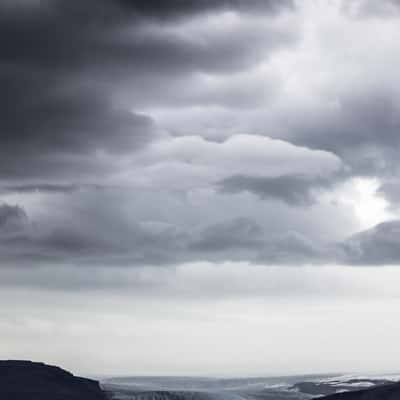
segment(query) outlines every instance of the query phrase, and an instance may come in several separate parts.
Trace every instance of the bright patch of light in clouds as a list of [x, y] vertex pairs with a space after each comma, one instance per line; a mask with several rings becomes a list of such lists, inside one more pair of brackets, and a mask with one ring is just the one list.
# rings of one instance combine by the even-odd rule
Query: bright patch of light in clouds
[[354, 178], [340, 187], [335, 194], [335, 197], [337, 201], [350, 206], [353, 210], [359, 224], [359, 230], [365, 230], [371, 228], [379, 223], [393, 219], [397, 216], [389, 210], [389, 202], [379, 193], [380, 183], [378, 179], [362, 178]]

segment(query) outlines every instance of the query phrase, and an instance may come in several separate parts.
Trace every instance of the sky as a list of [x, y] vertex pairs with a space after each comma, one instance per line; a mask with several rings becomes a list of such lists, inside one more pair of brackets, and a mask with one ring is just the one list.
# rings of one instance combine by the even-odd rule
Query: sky
[[399, 371], [398, 354], [400, 291], [400, 186], [398, 153], [400, 146], [400, 3], [396, 0], [87, 0], [4, 0], [0, 2], [0, 224], [0, 358], [31, 359], [59, 365], [78, 373], [112, 375], [178, 375], [251, 376], [332, 372], [366, 372]]

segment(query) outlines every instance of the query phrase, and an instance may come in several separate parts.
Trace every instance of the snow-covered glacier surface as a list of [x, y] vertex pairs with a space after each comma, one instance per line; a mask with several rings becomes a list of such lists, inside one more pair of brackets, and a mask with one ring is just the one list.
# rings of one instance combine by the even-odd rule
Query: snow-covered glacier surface
[[340, 392], [361, 389], [394, 382], [400, 380], [400, 375], [393, 374], [389, 376], [326, 375], [315, 375], [257, 378], [226, 378], [222, 379], [214, 378], [182, 377], [118, 377], [103, 379], [102, 386], [116, 400], [307, 400], [317, 397]]

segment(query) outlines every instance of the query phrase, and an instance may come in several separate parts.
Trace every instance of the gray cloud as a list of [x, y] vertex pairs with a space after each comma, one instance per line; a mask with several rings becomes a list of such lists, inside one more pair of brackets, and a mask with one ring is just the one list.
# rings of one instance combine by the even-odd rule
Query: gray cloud
[[191, 244], [191, 247], [196, 250], [209, 252], [240, 249], [247, 248], [256, 248], [260, 246], [262, 240], [263, 232], [262, 227], [250, 218], [238, 217], [238, 218], [230, 221], [209, 226], [201, 233], [200, 237]]
[[352, 1], [345, 2], [342, 6], [344, 12], [347, 15], [360, 18], [369, 18], [373, 17], [388, 18], [398, 17], [400, 10], [400, 5], [398, 0], [383, 0], [378, 2], [373, 0], [350, 0]]
[[297, 266], [307, 264], [314, 264], [318, 265], [326, 263], [335, 262], [336, 255], [334, 247], [332, 244], [328, 245], [322, 242], [316, 242], [298, 232], [290, 231], [289, 232], [274, 238], [271, 241], [267, 242], [260, 252], [257, 261], [264, 264], [281, 265], [293, 265]]
[[357, 265], [385, 265], [394, 264], [396, 265], [400, 263], [400, 243], [399, 239], [400, 229], [400, 220], [395, 220], [382, 223], [366, 231], [358, 233], [347, 240], [342, 246], [344, 252], [345, 262]]
[[377, 192], [385, 198], [389, 203], [388, 207], [396, 210], [400, 204], [400, 181], [396, 178], [390, 177], [386, 179], [382, 179], [382, 182]]
[[81, 92], [69, 93], [69, 89], [64, 91], [60, 88], [50, 88], [46, 91], [31, 88], [28, 82], [24, 90], [21, 86], [19, 95], [11, 88], [6, 103], [1, 106], [1, 131], [2, 153], [0, 174], [5, 178], [10, 178], [14, 175], [21, 178], [30, 177], [44, 177], [56, 174], [71, 174], [72, 179], [82, 168], [82, 174], [102, 168], [101, 161], [96, 161], [96, 152], [103, 151], [114, 153], [133, 151], [142, 146], [157, 134], [150, 118], [117, 108], [100, 99], [102, 94]]
[[[399, 119], [397, 93], [387, 85], [367, 85], [350, 90], [344, 83], [331, 96], [336, 100], [334, 106], [298, 104], [292, 107], [285, 91], [296, 78], [284, 77], [281, 72], [294, 67], [285, 63], [289, 53], [301, 50], [302, 22], [292, 18], [297, 11], [291, 1], [233, 1], [172, 1], [162, 2], [122, 1], [81, 3], [56, 1], [44, 2], [42, 7], [21, 3], [15, 7], [9, 3], [0, 6], [0, 77], [5, 94], [0, 105], [0, 192], [5, 201], [15, 201], [28, 207], [18, 235], [3, 239], [2, 256], [8, 260], [77, 260], [82, 263], [141, 264], [167, 265], [195, 260], [245, 260], [286, 264], [331, 261], [337, 256], [330, 250], [336, 240], [343, 240], [343, 231], [354, 232], [353, 217], [343, 203], [319, 199], [326, 192], [334, 193], [340, 183], [353, 176], [378, 176], [387, 199], [394, 200], [396, 190], [389, 184], [398, 171], [397, 158]], [[209, 123], [221, 136], [209, 137], [201, 130], [193, 134], [191, 123], [182, 127], [179, 137], [165, 131], [153, 115], [164, 111], [163, 106], [183, 115], [190, 109], [206, 110]], [[252, 119], [252, 114], [275, 113], [273, 123], [247, 124], [249, 131], [232, 134], [212, 118], [214, 108], [232, 109], [239, 119]], [[123, 212], [116, 197], [97, 196], [99, 189], [112, 190], [121, 185], [131, 189], [130, 200]], [[342, 229], [322, 217], [331, 211], [339, 221], [346, 221]], [[141, 195], [145, 190], [154, 191], [145, 205]], [[248, 208], [238, 205], [242, 198], [251, 202]], [[51, 196], [63, 198], [63, 202], [52, 204]], [[319, 221], [307, 223], [307, 212]]]
[[0, 204], [0, 236], [17, 233], [23, 229], [27, 222], [27, 216], [24, 210], [20, 207], [16, 205]]
[[118, 4], [126, 8], [143, 15], [153, 17], [173, 17], [221, 9], [248, 11], [261, 11], [277, 12], [285, 8], [293, 8], [295, 3], [291, 0], [252, 0], [248, 1], [240, 0], [202, 0], [198, 1], [194, 0], [168, 0], [162, 3], [157, 1], [125, 0], [119, 0]]
[[307, 110], [301, 116], [295, 114], [293, 120], [289, 121], [288, 139], [295, 143], [318, 149], [324, 149], [339, 155], [350, 165], [354, 168], [353, 173], [371, 175], [384, 173], [394, 167], [396, 160], [393, 149], [399, 146], [398, 130], [400, 126], [400, 120], [398, 116], [399, 103], [395, 94], [385, 91], [380, 93], [372, 89], [360, 94], [341, 94], [338, 100], [341, 104], [337, 107], [323, 110]]
[[66, 3], [59, 0], [48, 0], [43, 3], [50, 7], [60, 11], [64, 14], [70, 14], [87, 18], [89, 14], [99, 17], [107, 16], [110, 11], [114, 11], [111, 16], [122, 18], [126, 16], [130, 18], [134, 17], [139, 18], [158, 18], [163, 19], [185, 17], [189, 17], [199, 13], [216, 12], [223, 10], [229, 10], [245, 12], [258, 12], [260, 11], [274, 13], [287, 8], [291, 9], [295, 7], [293, 0], [199, 0], [166, 0], [161, 3], [155, 0], [117, 0], [110, 2], [102, 0], [98, 1], [90, 0], [84, 4], [77, 2], [72, 2]]
[[319, 263], [322, 259], [323, 250], [302, 234], [293, 231], [283, 234], [266, 231], [263, 226], [250, 217], [239, 217], [201, 226], [197, 225], [191, 230], [159, 221], [125, 223], [103, 210], [90, 216], [88, 211], [84, 212], [76, 210], [79, 214], [74, 216], [69, 211], [62, 219], [45, 221], [30, 221], [23, 208], [3, 204], [1, 211], [0, 220], [2, 232], [15, 233], [11, 235], [2, 235], [0, 242], [1, 258], [5, 264], [47, 265], [52, 263], [80, 265], [127, 266], [160, 265], [169, 265], [197, 261], [244, 261], [288, 264], [305, 263]]
[[283, 201], [290, 205], [297, 206], [302, 206], [309, 205], [316, 201], [316, 193], [332, 185], [335, 181], [330, 182], [326, 179], [305, 177], [304, 176], [288, 175], [273, 177], [260, 177], [236, 175], [225, 179], [218, 183], [221, 191], [228, 193], [237, 193], [241, 191], [248, 191], [253, 193], [262, 198], [271, 198]]
[[167, 81], [195, 71], [222, 72], [239, 70], [263, 58], [265, 48], [275, 48], [292, 40], [291, 34], [271, 28], [269, 37], [260, 37], [259, 32], [247, 28], [239, 31], [207, 33], [202, 30], [186, 35], [184, 26], [181, 30], [176, 18], [193, 17], [199, 13], [223, 10], [256, 10], [272, 15], [280, 9], [292, 8], [292, 1], [277, 2], [273, 0], [264, 2], [220, 1], [169, 1], [161, 3], [134, 1], [66, 2], [54, 0], [41, 3], [40, 7], [25, 3], [11, 4], [7, 2], [1, 5], [0, 30], [0, 77], [4, 95], [0, 107], [0, 127], [1, 157], [0, 174], [4, 177], [39, 177], [58, 173], [67, 176], [104, 174], [105, 164], [94, 157], [98, 152], [114, 153], [133, 152], [153, 139], [158, 133], [150, 118], [131, 112], [133, 100], [128, 103], [117, 99], [125, 89], [137, 98], [146, 97], [150, 93], [157, 100], [160, 96], [153, 77], [157, 76], [162, 86]]
[[96, 184], [83, 184], [53, 183], [29, 183], [25, 184], [21, 183], [21, 184], [6, 185], [0, 186], [0, 193], [30, 193], [34, 192], [49, 193], [70, 193], [75, 192], [81, 190], [101, 190], [106, 188], [102, 185]]

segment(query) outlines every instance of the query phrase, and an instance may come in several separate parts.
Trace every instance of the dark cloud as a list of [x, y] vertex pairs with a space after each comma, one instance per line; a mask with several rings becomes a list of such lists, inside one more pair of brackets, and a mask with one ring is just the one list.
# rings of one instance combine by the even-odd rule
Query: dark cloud
[[65, 88], [44, 80], [35, 81], [35, 74], [25, 82], [19, 81], [18, 68], [15, 73], [4, 85], [6, 95], [0, 107], [0, 132], [1, 150], [0, 175], [4, 178], [21, 177], [46, 177], [59, 173], [65, 174], [75, 178], [81, 168], [82, 175], [93, 167], [102, 169], [95, 160], [96, 152], [121, 153], [138, 150], [156, 135], [156, 130], [150, 118], [136, 114], [117, 106], [113, 106], [104, 94], [86, 88]]
[[249, 218], [239, 217], [237, 219], [212, 225], [208, 227], [201, 232], [200, 237], [196, 239], [191, 243], [190, 247], [196, 251], [209, 252], [216, 252], [230, 250], [255, 249], [262, 244], [263, 236], [263, 228], [253, 220]]
[[279, 200], [293, 206], [300, 206], [311, 205], [316, 199], [316, 193], [322, 189], [328, 187], [333, 183], [326, 179], [314, 178], [292, 175], [273, 177], [266, 177], [244, 176], [237, 175], [225, 179], [219, 183], [220, 191], [227, 193], [237, 193], [243, 191], [248, 191], [262, 198], [270, 198]]
[[24, 210], [20, 207], [16, 205], [0, 204], [0, 237], [5, 235], [14, 234], [19, 232], [24, 228], [27, 223], [28, 218]]
[[98, 184], [74, 184], [52, 183], [29, 183], [25, 184], [21, 184], [7, 185], [0, 186], [0, 193], [30, 193], [34, 192], [51, 193], [71, 193], [82, 190], [101, 190], [106, 189], [106, 187]]
[[128, 0], [119, 0], [118, 3], [124, 7], [129, 8], [140, 14], [152, 17], [166, 17], [195, 14], [195, 13], [221, 9], [246, 11], [259, 10], [272, 12], [276, 12], [286, 8], [293, 8], [295, 3], [291, 0], [250, 0], [246, 1], [242, 0], [169, 0], [161, 2], [153, 0], [148, 1]]
[[190, 249], [199, 252], [197, 257], [215, 261], [215, 257], [221, 260], [248, 260], [258, 263], [294, 265], [300, 265], [306, 263], [319, 263], [327, 260], [331, 256], [326, 248], [320, 243], [314, 243], [304, 235], [294, 231], [289, 231], [283, 234], [271, 234], [263, 229], [263, 227], [254, 220], [246, 217], [241, 217], [210, 226], [203, 230], [199, 238], [195, 241], [191, 243]]
[[8, 102], [2, 108], [2, 147], [6, 146], [11, 150], [17, 150], [21, 145], [27, 150], [40, 150], [45, 153], [53, 151], [69, 152], [81, 154], [98, 150], [106, 150], [110, 152], [122, 152], [142, 145], [153, 132], [152, 122], [149, 118], [141, 115], [134, 114], [126, 110], [115, 108], [103, 100], [105, 94], [99, 93], [69, 93], [67, 88], [64, 93], [59, 87], [57, 93], [43, 93], [38, 88], [35, 96], [29, 87], [25, 87], [26, 93], [21, 86], [21, 93], [17, 94], [15, 90], [9, 90], [7, 97]]
[[[39, 7], [27, 2], [5, 3], [0, 6], [0, 78], [3, 96], [0, 105], [0, 135], [1, 151], [0, 176], [21, 178], [26, 176], [39, 177], [60, 173], [74, 178], [82, 174], [104, 173], [103, 166], [92, 157], [99, 152], [111, 153], [134, 152], [156, 137], [159, 133], [149, 117], [133, 113], [130, 108], [141, 98], [159, 98], [158, 89], [172, 78], [199, 71], [217, 72], [238, 70], [262, 58], [265, 53], [263, 48], [275, 48], [293, 39], [292, 34], [271, 28], [270, 36], [261, 38], [258, 31], [249, 29], [237, 32], [221, 32], [216, 35], [196, 32], [186, 35], [176, 30], [177, 23], [174, 18], [180, 16], [189, 16], [212, 10], [235, 9], [239, 10], [256, 8], [272, 14], [291, 5], [291, 1], [278, 2], [273, 0], [264, 2], [220, 1], [168, 1], [164, 2], [114, 1], [65, 2], [56, 0], [42, 2]], [[129, 100], [124, 102], [119, 94], [124, 91]], [[167, 21], [161, 22], [157, 19], [166, 17]]]
[[342, 6], [343, 10], [347, 16], [348, 15], [360, 18], [369, 18], [373, 17], [386, 18], [398, 17], [400, 14], [400, 4], [398, 0], [383, 0], [379, 1], [371, 0], [352, 0], [345, 2]]
[[161, 222], [131, 223], [125, 224], [115, 219], [110, 223], [110, 216], [105, 215], [94, 218], [87, 213], [75, 215], [66, 214], [66, 218], [45, 222], [30, 221], [23, 209], [17, 206], [2, 205], [0, 220], [2, 231], [15, 234], [2, 236], [0, 241], [1, 259], [6, 265], [12, 264], [43, 265], [50, 263], [55, 264], [121, 266], [168, 265], [196, 261], [221, 261], [226, 260], [235, 261], [242, 260], [246, 261], [291, 264], [319, 261], [317, 255], [323, 254], [320, 249], [302, 234], [291, 232], [284, 234], [269, 233], [253, 219], [248, 217], [238, 217], [202, 227], [195, 227], [191, 230]]
[[71, 225], [46, 227], [36, 226], [30, 231], [24, 230], [17, 235], [0, 240], [0, 248], [1, 258], [6, 265], [26, 265], [35, 266], [51, 264], [88, 266], [89, 265], [121, 266], [152, 265], [168, 265], [174, 262], [182, 261], [182, 256], [179, 251], [181, 246], [180, 241], [185, 238], [179, 237], [174, 231], [148, 232], [139, 225], [131, 224], [127, 238], [122, 228], [118, 235], [110, 231], [105, 231], [106, 227], [102, 225], [103, 231], [99, 232], [96, 228], [100, 225], [78, 227], [75, 221], [71, 221]]
[[397, 159], [396, 150], [400, 145], [400, 139], [398, 132], [400, 127], [399, 104], [396, 95], [388, 90], [381, 90], [367, 89], [362, 93], [340, 94], [337, 100], [339, 105], [333, 108], [310, 110], [302, 110], [300, 115], [294, 112], [293, 118], [284, 123], [288, 128], [285, 137], [294, 143], [316, 149], [324, 149], [340, 156], [352, 169], [351, 173], [355, 175], [378, 176], [392, 175], [397, 170]]
[[265, 243], [258, 256], [257, 261], [261, 263], [273, 264], [280, 265], [280, 264], [287, 265], [320, 264], [332, 261], [335, 255], [332, 247], [320, 242], [313, 241], [304, 235], [294, 231], [290, 231], [281, 235], [280, 235]]
[[[160, 265], [202, 260], [246, 260], [269, 263], [302, 263], [332, 260], [333, 256], [322, 244], [309, 238], [302, 217], [296, 222], [292, 213], [305, 206], [314, 207], [321, 191], [330, 190], [341, 177], [315, 178], [322, 163], [319, 152], [309, 167], [311, 176], [279, 175], [280, 166], [291, 162], [284, 154], [299, 151], [294, 145], [305, 146], [301, 165], [312, 159], [310, 149], [327, 150], [339, 165], [339, 155], [350, 168], [348, 175], [380, 176], [383, 182], [381, 190], [389, 200], [396, 198], [396, 189], [388, 182], [397, 172], [397, 150], [399, 146], [400, 113], [396, 93], [387, 88], [337, 92], [335, 107], [288, 110], [278, 129], [266, 132], [280, 139], [270, 167], [277, 166], [270, 177], [253, 176], [246, 169], [254, 158], [264, 160], [257, 143], [249, 140], [231, 149], [221, 145], [217, 152], [213, 140], [183, 140], [173, 147], [173, 137], [158, 127], [146, 112], [163, 104], [178, 111], [183, 107], [233, 107], [238, 114], [249, 104], [249, 111], [260, 106], [267, 97], [254, 100], [260, 93], [257, 77], [252, 86], [238, 73], [253, 70], [260, 64], [274, 76], [266, 64], [273, 51], [298, 42], [292, 26], [273, 23], [281, 10], [295, 10], [292, 1], [132, 1], [99, 1], [83, 2], [46, 1], [39, 8], [28, 2], [6, 3], [0, 5], [0, 79], [3, 91], [0, 107], [0, 189], [3, 196], [30, 196], [32, 192], [68, 194], [84, 191], [95, 191], [121, 181], [129, 185], [156, 187], [158, 176], [164, 190], [156, 206], [149, 204], [144, 224], [139, 216], [123, 222], [125, 214], [111, 211], [99, 204], [99, 198], [93, 197], [91, 206], [81, 210], [77, 205], [52, 208], [45, 220], [30, 221], [22, 209], [4, 205], [0, 215], [0, 228], [6, 233], [0, 245], [4, 259], [94, 263]], [[250, 192], [277, 209], [278, 219], [285, 220], [285, 227], [268, 230], [268, 222], [259, 223], [254, 212], [221, 217], [224, 210], [210, 207], [208, 221], [196, 220], [195, 211], [179, 210], [183, 218], [157, 211], [167, 198], [166, 192], [189, 171], [190, 190], [207, 187], [219, 170], [212, 165], [221, 165], [222, 177], [233, 175], [217, 182], [217, 195], [232, 196]], [[141, 150], [162, 137], [155, 159]], [[234, 9], [232, 20], [218, 12]], [[264, 91], [279, 91], [280, 86], [265, 85]], [[120, 208], [115, 199], [102, 200], [112, 202], [108, 208]], [[221, 136], [229, 143], [229, 133], [221, 132]], [[145, 113], [132, 111], [142, 105]], [[144, 176], [133, 176], [139, 170]]]
[[344, 253], [345, 262], [358, 265], [377, 265], [400, 264], [400, 220], [395, 220], [382, 223], [368, 230], [357, 234], [348, 239], [342, 246]]
[[120, 265], [168, 265], [172, 263], [188, 259], [185, 249], [189, 240], [189, 234], [171, 225], [163, 223], [139, 223], [132, 221], [126, 223], [120, 215], [118, 219], [112, 212], [112, 205], [100, 203], [91, 210], [82, 208], [78, 205], [70, 206], [68, 210], [59, 210], [59, 215], [50, 214], [49, 218], [44, 218], [40, 220], [31, 220], [22, 207], [3, 204], [0, 209], [0, 259], [7, 265], [28, 265], [35, 266], [49, 264], [56, 264], [103, 265], [107, 266]]
[[109, 2], [102, 0], [88, 0], [84, 5], [78, 1], [66, 2], [58, 0], [49, 0], [43, 3], [50, 7], [55, 6], [64, 13], [70, 13], [75, 16], [79, 15], [86, 18], [89, 14], [93, 14], [106, 18], [110, 16], [106, 14], [112, 11], [114, 16], [118, 16], [122, 19], [125, 15], [130, 18], [135, 17], [139, 19], [145, 18], [166, 19], [170, 19], [195, 16], [200, 13], [214, 12], [228, 10], [244, 12], [261, 12], [275, 13], [285, 9], [293, 9], [295, 5], [293, 0], [190, 0], [165, 0], [161, 2], [156, 0], [117, 0]]
[[400, 204], [400, 182], [399, 180], [395, 178], [390, 178], [392, 179], [383, 180], [383, 182], [380, 186], [377, 191], [377, 193], [385, 197], [386, 199], [389, 203], [390, 207], [397, 208]]
[[[222, 32], [208, 35], [199, 30], [185, 36], [172, 21], [168, 25], [128, 18], [129, 14], [112, 13], [107, 17], [99, 16], [88, 7], [80, 5], [86, 12], [82, 16], [63, 12], [58, 8], [50, 8], [49, 11], [22, 17], [18, 14], [14, 19], [3, 16], [1, 28], [2, 40], [0, 44], [4, 66], [20, 67], [20, 78], [30, 78], [23, 74], [25, 68], [30, 66], [30, 74], [45, 73], [36, 77], [51, 83], [60, 83], [60, 78], [81, 85], [82, 81], [75, 81], [80, 75], [89, 80], [92, 74], [103, 79], [103, 85], [120, 81], [122, 71], [124, 78], [134, 78], [135, 74], [145, 75], [151, 72], [157, 72], [166, 76], [185, 73], [191, 73], [195, 70], [212, 72], [235, 71], [262, 59], [263, 47], [266, 51], [293, 40], [293, 35], [287, 31], [271, 30], [269, 37], [263, 37], [262, 47], [261, 38], [257, 37], [258, 29], [235, 32]], [[236, 47], [232, 42], [232, 35], [237, 35]], [[96, 83], [102, 85], [100, 79]]]

